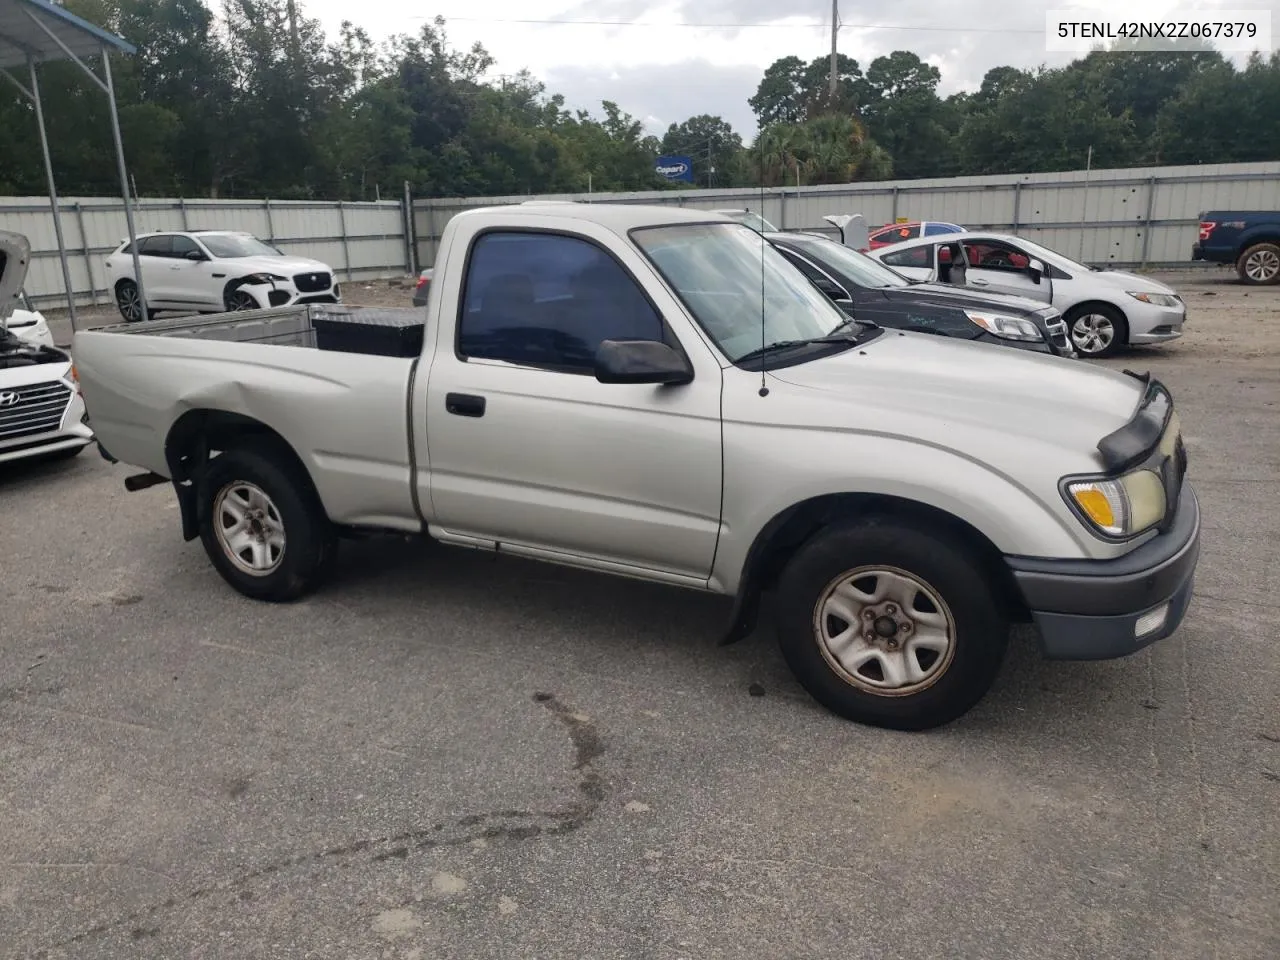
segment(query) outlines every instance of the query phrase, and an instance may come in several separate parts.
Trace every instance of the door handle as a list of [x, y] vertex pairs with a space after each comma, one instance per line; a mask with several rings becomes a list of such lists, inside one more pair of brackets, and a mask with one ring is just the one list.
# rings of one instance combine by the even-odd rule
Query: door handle
[[989, 285], [989, 281], [979, 278], [968, 279], [968, 284], [976, 286], [985, 286]]
[[449, 413], [461, 416], [474, 417], [482, 417], [485, 411], [486, 401], [484, 397], [453, 392], [446, 394], [446, 409]]

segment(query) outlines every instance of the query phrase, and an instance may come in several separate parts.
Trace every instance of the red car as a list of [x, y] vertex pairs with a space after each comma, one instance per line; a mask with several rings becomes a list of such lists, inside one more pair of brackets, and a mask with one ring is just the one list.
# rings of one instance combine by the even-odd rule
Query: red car
[[922, 235], [927, 236], [964, 232], [965, 228], [954, 223], [930, 221], [915, 221], [911, 222], [888, 224], [869, 232], [869, 249], [876, 249], [916, 238]]

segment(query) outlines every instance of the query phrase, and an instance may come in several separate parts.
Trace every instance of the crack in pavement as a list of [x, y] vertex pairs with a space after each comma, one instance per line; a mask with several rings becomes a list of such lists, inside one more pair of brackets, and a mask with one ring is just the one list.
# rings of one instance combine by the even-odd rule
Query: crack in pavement
[[81, 943], [133, 926], [130, 936], [135, 940], [155, 935], [158, 929], [144, 927], [141, 922], [163, 912], [223, 894], [238, 893], [243, 900], [253, 897], [247, 888], [256, 882], [306, 864], [326, 864], [369, 853], [370, 864], [405, 859], [416, 852], [465, 845], [477, 840], [512, 841], [567, 834], [584, 826], [595, 814], [605, 796], [604, 779], [594, 765], [604, 751], [603, 742], [591, 720], [568, 706], [551, 693], [537, 692], [532, 699], [552, 713], [566, 729], [575, 752], [573, 769], [580, 773], [576, 787], [579, 797], [561, 808], [549, 811], [503, 810], [474, 814], [394, 835], [357, 840], [347, 844], [274, 862], [254, 869], [225, 882], [204, 886], [89, 928], [34, 953], [36, 960], [49, 957], [49, 951]]

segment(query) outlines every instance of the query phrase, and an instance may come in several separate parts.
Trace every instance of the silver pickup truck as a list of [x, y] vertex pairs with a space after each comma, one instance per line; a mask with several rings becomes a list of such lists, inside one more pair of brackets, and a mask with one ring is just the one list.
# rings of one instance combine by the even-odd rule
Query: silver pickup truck
[[1188, 607], [1199, 550], [1199, 514], [1172, 399], [1160, 382], [1058, 358], [879, 328], [847, 317], [753, 231], [722, 215], [660, 207], [540, 203], [474, 210], [450, 219], [442, 238], [427, 306], [409, 325], [384, 311], [323, 307], [159, 321], [79, 333], [73, 347], [88, 408], [104, 455], [149, 471], [126, 481], [132, 487], [172, 481], [186, 539], [200, 537], [213, 564], [233, 587], [251, 597], [282, 602], [302, 596], [325, 575], [343, 532], [377, 530], [428, 534], [441, 542], [698, 589], [735, 598], [723, 643], [752, 633], [762, 592], [771, 592], [782, 653], [804, 687], [825, 706], [858, 722], [918, 730], [951, 721], [981, 699], [998, 672], [1013, 621], [1034, 621], [1050, 658], [1083, 659], [1123, 656], [1174, 632]]

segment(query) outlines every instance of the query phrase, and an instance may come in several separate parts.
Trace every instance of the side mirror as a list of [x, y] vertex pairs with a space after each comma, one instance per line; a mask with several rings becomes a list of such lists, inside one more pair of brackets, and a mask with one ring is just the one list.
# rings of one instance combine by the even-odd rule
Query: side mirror
[[1031, 259], [1026, 268], [1026, 272], [1034, 284], [1040, 284], [1045, 272], [1044, 264], [1039, 260], [1035, 259]]
[[625, 384], [656, 384], [677, 385], [689, 383], [693, 378], [693, 371], [685, 358], [668, 344], [652, 340], [604, 340], [600, 344], [595, 356], [594, 370], [596, 379], [602, 383]]
[[201, 251], [197, 250], [190, 250], [184, 255], [186, 260], [199, 262], [204, 261], [207, 259]]

